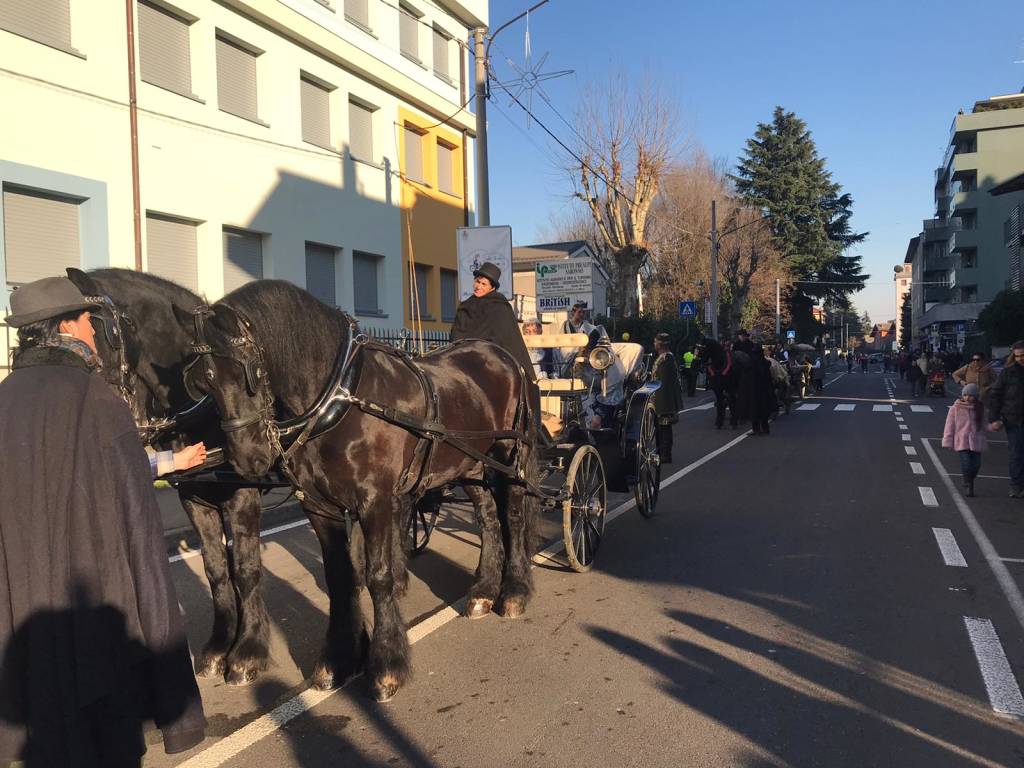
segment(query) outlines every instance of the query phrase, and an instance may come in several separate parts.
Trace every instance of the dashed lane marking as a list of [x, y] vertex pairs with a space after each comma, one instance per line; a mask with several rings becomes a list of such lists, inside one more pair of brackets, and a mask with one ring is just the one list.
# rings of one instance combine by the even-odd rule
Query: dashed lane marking
[[855, 410], [856, 405], [848, 403], [843, 403], [835, 405], [834, 411], [851, 412]]
[[950, 494], [961, 516], [982, 552], [1003, 592], [1020, 626], [1024, 629], [1024, 596], [974, 515], [970, 507], [957, 490], [951, 478], [946, 475], [939, 459], [928, 439], [923, 439], [922, 444], [946, 488]]
[[905, 424], [902, 423], [898, 425], [898, 426], [900, 430], [909, 430], [909, 426]]
[[943, 558], [945, 565], [953, 567], [967, 567], [967, 563], [961, 551], [951, 530], [946, 528], [934, 528], [933, 526], [932, 531]]
[[992, 622], [988, 619], [964, 617], [964, 621], [979, 667], [992, 709], [999, 713], [1020, 717], [1024, 717], [1024, 699]]
[[909, 433], [901, 433], [901, 439], [906, 442], [907, 442], [911, 441], [912, 437]]
[[927, 507], [938, 507], [939, 505], [934, 490], [930, 487], [925, 487], [919, 486], [918, 489], [921, 499], [923, 505]]
[[905, 450], [908, 456], [917, 456], [917, 449], [912, 446], [905, 446]]
[[821, 404], [804, 404], [799, 406], [796, 410], [799, 411], [813, 411], [819, 408]]
[[928, 405], [911, 405], [910, 408], [912, 412], [921, 413], [934, 413], [932, 406]]
[[922, 464], [918, 462], [910, 462], [910, 467], [914, 475], [922, 475], [926, 473]]
[[885, 405], [877, 404], [872, 407], [873, 412], [893, 412], [893, 404]]

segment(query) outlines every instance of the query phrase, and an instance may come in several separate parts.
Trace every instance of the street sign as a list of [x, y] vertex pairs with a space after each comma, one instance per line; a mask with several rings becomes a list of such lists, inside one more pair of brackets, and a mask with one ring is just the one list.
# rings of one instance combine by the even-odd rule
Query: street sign
[[796, 337], [796, 333], [795, 329], [788, 329], [786, 332], [786, 338], [789, 340], [794, 340]]
[[958, 349], [962, 351], [964, 347], [966, 338], [965, 332], [958, 332], [957, 334], [956, 341]]
[[956, 326], [956, 333], [961, 334], [965, 333], [966, 329], [965, 323], [957, 323]]
[[695, 319], [697, 315], [697, 311], [696, 302], [692, 301], [681, 301], [679, 304], [679, 316], [682, 318], [691, 319]]
[[712, 311], [711, 308], [711, 303], [710, 299], [705, 299], [704, 304], [704, 322], [710, 324]]

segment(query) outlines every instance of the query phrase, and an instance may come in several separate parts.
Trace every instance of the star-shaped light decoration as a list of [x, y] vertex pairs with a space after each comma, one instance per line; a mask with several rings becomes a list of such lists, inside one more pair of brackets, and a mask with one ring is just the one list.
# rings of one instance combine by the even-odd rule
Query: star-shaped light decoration
[[549, 54], [545, 52], [537, 62], [531, 62], [531, 42], [529, 24], [529, 14], [527, 14], [524, 47], [524, 66], [521, 68], [507, 56], [506, 61], [515, 71], [519, 76], [509, 81], [504, 82], [498, 81], [500, 86], [510, 94], [510, 106], [517, 101], [523, 102], [522, 97], [525, 93], [525, 102], [527, 109], [527, 127], [529, 127], [531, 120], [533, 94], [535, 90], [546, 103], [552, 103], [541, 86], [542, 82], [571, 74], [575, 70], [566, 70], [544, 73], [542, 71]]

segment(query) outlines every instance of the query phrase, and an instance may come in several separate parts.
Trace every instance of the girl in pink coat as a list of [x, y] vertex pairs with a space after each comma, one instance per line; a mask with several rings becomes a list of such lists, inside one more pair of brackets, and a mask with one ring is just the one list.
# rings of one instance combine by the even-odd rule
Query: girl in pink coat
[[943, 447], [956, 450], [960, 457], [965, 494], [969, 497], [974, 497], [974, 482], [980, 470], [981, 462], [981, 454], [986, 448], [984, 409], [978, 398], [979, 390], [977, 384], [971, 383], [964, 386], [960, 397], [948, 411], [942, 442]]

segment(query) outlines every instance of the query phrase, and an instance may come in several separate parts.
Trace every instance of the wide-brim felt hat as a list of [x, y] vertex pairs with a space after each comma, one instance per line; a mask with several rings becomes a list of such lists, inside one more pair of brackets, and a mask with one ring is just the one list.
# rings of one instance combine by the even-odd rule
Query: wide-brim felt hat
[[13, 291], [10, 298], [12, 314], [4, 318], [5, 323], [15, 328], [72, 313], [90, 310], [100, 306], [98, 302], [87, 300], [73, 283], [67, 277], [48, 277], [27, 284]]
[[495, 288], [498, 288], [501, 275], [501, 270], [497, 265], [491, 262], [484, 262], [479, 268], [473, 271], [473, 277], [485, 277], [493, 284]]

